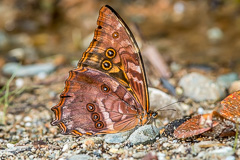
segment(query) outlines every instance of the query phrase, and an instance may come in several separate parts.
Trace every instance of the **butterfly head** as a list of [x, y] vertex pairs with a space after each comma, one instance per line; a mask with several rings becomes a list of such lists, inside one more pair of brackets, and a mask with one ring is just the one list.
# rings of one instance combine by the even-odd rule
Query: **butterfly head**
[[145, 118], [146, 116], [145, 121], [143, 124], [147, 123], [146, 124], [153, 122], [155, 122], [155, 121], [158, 116], [158, 113], [154, 111], [150, 111], [146, 114], [144, 115], [146, 115]]
[[150, 119], [156, 119], [158, 115], [158, 113], [153, 111], [149, 111], [148, 113], [148, 117], [150, 117]]

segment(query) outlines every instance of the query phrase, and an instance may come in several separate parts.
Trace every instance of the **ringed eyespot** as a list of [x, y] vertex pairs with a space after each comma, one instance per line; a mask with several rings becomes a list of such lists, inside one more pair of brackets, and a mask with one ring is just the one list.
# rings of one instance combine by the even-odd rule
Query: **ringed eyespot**
[[110, 90], [110, 88], [106, 85], [105, 84], [101, 86], [101, 90], [104, 92], [109, 92]]
[[95, 127], [98, 129], [100, 129], [104, 127], [104, 123], [100, 121], [99, 121], [95, 123]]
[[100, 119], [100, 115], [97, 113], [93, 113], [92, 116], [91, 116], [93, 121], [95, 122], [99, 120]]
[[117, 38], [119, 37], [119, 33], [118, 32], [114, 32], [112, 35], [112, 37], [116, 39]]
[[112, 67], [112, 63], [108, 60], [104, 60], [102, 63], [102, 68], [105, 70], [110, 70]]
[[116, 55], [116, 51], [114, 49], [110, 48], [106, 50], [106, 57], [110, 58], [114, 58]]
[[95, 108], [94, 104], [90, 103], [89, 102], [86, 106], [86, 107], [89, 112], [93, 112], [95, 109]]

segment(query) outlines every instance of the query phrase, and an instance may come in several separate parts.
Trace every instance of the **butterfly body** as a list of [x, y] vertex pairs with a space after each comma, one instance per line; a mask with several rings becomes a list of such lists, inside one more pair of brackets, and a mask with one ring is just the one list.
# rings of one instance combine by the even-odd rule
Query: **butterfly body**
[[137, 126], [146, 124], [151, 119], [150, 117], [158, 115], [155, 112], [149, 111], [148, 92], [144, 68], [139, 49], [135, 40], [130, 30], [118, 14], [109, 6], [105, 6], [100, 9], [98, 20], [97, 22], [98, 26], [95, 31], [94, 37], [89, 47], [83, 54], [83, 56], [79, 62], [77, 68], [69, 72], [69, 76], [65, 83], [65, 88], [60, 97], [61, 99], [58, 105], [52, 107], [52, 110], [55, 114], [55, 120], [53, 120], [52, 125], [56, 125], [61, 128], [63, 134], [88, 135], [114, 133], [120, 132], [132, 129]]

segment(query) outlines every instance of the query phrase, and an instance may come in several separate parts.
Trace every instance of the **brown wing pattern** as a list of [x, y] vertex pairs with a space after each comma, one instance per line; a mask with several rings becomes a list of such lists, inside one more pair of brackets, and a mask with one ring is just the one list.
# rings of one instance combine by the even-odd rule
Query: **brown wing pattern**
[[[174, 132], [174, 136], [177, 138], [185, 138], [195, 136], [210, 130], [214, 127], [220, 123], [216, 121], [212, 121], [212, 115], [210, 114], [205, 114], [203, 115], [199, 115], [195, 116], [190, 119], [186, 121], [177, 128]], [[208, 124], [208, 121], [211, 121], [211, 124]]]
[[222, 116], [227, 119], [231, 120], [231, 121], [236, 123], [240, 123], [239, 121], [240, 113], [240, 91], [237, 91], [233, 93], [228, 96], [223, 100], [221, 102], [221, 107], [217, 109], [217, 112]]
[[84, 67], [70, 71], [69, 76], [65, 83], [65, 88], [63, 92], [60, 97], [61, 97], [59, 104], [52, 108], [55, 114], [55, 119], [52, 123], [52, 125], [58, 125], [62, 130], [62, 134], [69, 134], [71, 133], [77, 135], [87, 134], [87, 135], [107, 133], [114, 133], [129, 130], [133, 128], [141, 122], [138, 116], [143, 111], [139, 109], [140, 105], [135, 99], [130, 92], [127, 91], [126, 88], [113, 78], [108, 75], [101, 72], [97, 70]]
[[137, 100], [141, 105], [140, 107], [144, 109], [144, 111], [148, 112], [149, 108], [148, 92], [147, 88], [147, 84], [145, 76], [143, 63], [141, 57], [139, 49], [133, 35], [130, 30], [125, 23], [121, 18], [110, 6], [105, 6], [100, 9], [98, 20], [97, 22], [98, 26], [95, 32], [94, 38], [89, 47], [84, 53], [82, 58], [79, 62], [78, 67], [87, 67], [99, 70], [109, 75], [119, 81]]

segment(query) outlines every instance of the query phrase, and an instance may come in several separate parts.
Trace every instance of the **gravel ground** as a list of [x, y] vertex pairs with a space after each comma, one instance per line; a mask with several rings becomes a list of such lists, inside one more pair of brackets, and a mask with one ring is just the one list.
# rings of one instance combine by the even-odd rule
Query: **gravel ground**
[[[226, 159], [230, 160], [239, 158], [240, 153], [238, 137], [235, 143], [235, 137], [230, 137], [221, 139], [209, 137], [198, 137], [182, 140], [177, 139], [160, 135], [159, 131], [163, 125], [169, 122], [166, 118], [160, 120], [160, 128], [155, 128], [154, 132], [150, 129], [151, 125], [147, 125], [140, 127], [135, 131], [130, 131], [126, 133], [121, 133], [113, 135], [106, 135], [77, 137], [70, 135], [61, 135], [59, 129], [50, 125], [54, 113], [49, 109], [59, 101], [58, 95], [61, 91], [64, 85], [63, 81], [67, 76], [69, 68], [64, 68], [48, 76], [45, 80], [36, 79], [32, 82], [30, 78], [23, 78], [24, 82], [28, 82], [28, 86], [33, 86], [28, 88], [19, 96], [13, 100], [8, 110], [6, 125], [0, 125], [0, 159], [69, 159], [73, 160], [78, 159], [158, 159]], [[190, 99], [185, 99], [183, 103], [186, 106], [181, 108], [183, 115], [187, 115], [198, 112], [200, 105], [205, 112], [210, 112], [216, 105], [216, 103], [203, 101], [201, 102], [195, 102]], [[150, 98], [154, 99], [154, 95], [160, 92], [150, 88], [151, 91]], [[166, 99], [167, 94], [163, 94], [161, 99]], [[117, 138], [126, 136], [124, 140]], [[138, 142], [131, 139], [138, 138]], [[58, 76], [58, 81], [53, 78]], [[150, 131], [148, 134], [144, 131]]]

